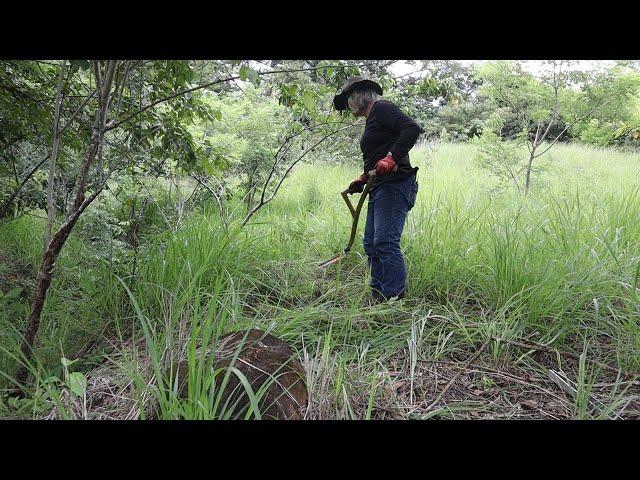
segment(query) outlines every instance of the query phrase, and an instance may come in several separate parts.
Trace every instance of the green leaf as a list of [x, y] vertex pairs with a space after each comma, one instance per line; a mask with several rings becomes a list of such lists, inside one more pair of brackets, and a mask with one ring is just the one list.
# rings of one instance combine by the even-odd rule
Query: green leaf
[[77, 68], [84, 70], [88, 70], [90, 67], [90, 62], [87, 60], [71, 60], [70, 63], [73, 69], [74, 67]]
[[69, 377], [69, 383], [68, 385], [71, 392], [79, 396], [83, 396], [86, 390], [87, 385], [87, 381], [85, 375], [79, 372], [72, 372]]
[[257, 86], [260, 82], [259, 75], [257, 71], [251, 68], [243, 65], [240, 69], [239, 74], [241, 80], [244, 81], [250, 80], [249, 81]]
[[256, 86], [260, 84], [260, 77], [257, 71], [252, 69], [249, 69], [247, 73], [249, 80]]
[[308, 91], [307, 91], [303, 94], [302, 99], [302, 101], [305, 107], [309, 110], [314, 110], [315, 108], [315, 98], [312, 92]]
[[623, 124], [623, 126], [619, 127], [614, 133], [614, 138], [617, 139], [623, 135], [627, 132], [627, 126]]
[[62, 357], [61, 360], [61, 362], [64, 367], [68, 367], [75, 363], [76, 363], [77, 359], [75, 360], [70, 360], [64, 357]]
[[210, 160], [206, 158], [201, 158], [200, 162], [199, 163], [202, 170], [202, 171], [208, 175], [213, 175], [214, 171], [214, 168]]

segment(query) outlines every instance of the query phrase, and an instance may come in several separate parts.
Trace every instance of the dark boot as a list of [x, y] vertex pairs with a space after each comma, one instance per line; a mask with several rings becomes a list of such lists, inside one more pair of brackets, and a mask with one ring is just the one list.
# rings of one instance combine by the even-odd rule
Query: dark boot
[[375, 289], [371, 289], [371, 295], [369, 298], [369, 304], [370, 306], [379, 304], [384, 302], [386, 299], [383, 294], [379, 291]]
[[387, 297], [377, 290], [372, 289], [370, 300], [370, 305], [374, 305], [402, 299], [406, 297], [406, 291], [404, 291], [397, 295], [398, 296]]

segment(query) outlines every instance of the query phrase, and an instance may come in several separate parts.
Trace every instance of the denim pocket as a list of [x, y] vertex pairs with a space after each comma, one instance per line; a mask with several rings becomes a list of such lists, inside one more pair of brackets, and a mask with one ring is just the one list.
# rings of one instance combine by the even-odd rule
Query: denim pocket
[[414, 178], [412, 182], [408, 185], [406, 189], [402, 189], [408, 204], [408, 210], [411, 210], [415, 204], [416, 199], [418, 190], [418, 184], [417, 179]]

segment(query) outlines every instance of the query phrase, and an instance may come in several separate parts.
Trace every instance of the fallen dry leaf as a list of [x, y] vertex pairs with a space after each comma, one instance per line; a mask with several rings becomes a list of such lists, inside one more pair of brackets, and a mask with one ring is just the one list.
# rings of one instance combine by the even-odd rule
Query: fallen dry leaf
[[530, 410], [535, 410], [539, 409], [539, 405], [537, 401], [533, 400], [523, 400], [519, 402], [521, 406], [525, 409]]

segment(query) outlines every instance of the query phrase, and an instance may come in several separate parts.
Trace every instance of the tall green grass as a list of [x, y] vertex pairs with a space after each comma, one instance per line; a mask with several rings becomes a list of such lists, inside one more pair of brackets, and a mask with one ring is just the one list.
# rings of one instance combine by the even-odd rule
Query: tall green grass
[[[409, 277], [409, 298], [398, 306], [365, 307], [369, 279], [361, 239], [366, 213], [365, 205], [353, 253], [334, 267], [319, 271], [317, 263], [343, 250], [348, 238], [352, 219], [339, 194], [359, 172], [358, 164], [318, 168], [312, 164], [300, 165], [286, 181], [277, 197], [241, 229], [239, 212], [229, 228], [221, 221], [214, 202], [187, 218], [181, 229], [154, 234], [140, 249], [135, 274], [86, 260], [86, 247], [78, 238], [66, 246], [46, 309], [40, 338], [40, 363], [51, 366], [59, 362], [60, 348], [76, 348], [85, 337], [98, 332], [124, 346], [131, 337], [140, 339], [155, 373], [155, 383], [149, 384], [136, 356], [120, 368], [129, 372], [141, 397], [153, 395], [162, 418], [224, 418], [233, 412], [215, 404], [210, 370], [196, 352], [222, 334], [251, 326], [271, 330], [295, 346], [306, 368], [312, 406], [307, 418], [371, 418], [391, 379], [390, 370], [402, 369], [413, 387], [419, 361], [470, 356], [467, 352], [493, 337], [508, 339], [528, 338], [630, 370], [640, 369], [640, 308], [638, 282], [640, 267], [640, 157], [612, 150], [558, 145], [538, 160], [546, 170], [533, 177], [532, 191], [526, 198], [509, 188], [499, 188], [498, 182], [477, 166], [473, 145], [439, 144], [432, 148], [415, 148], [411, 160], [418, 167], [419, 196], [408, 218], [402, 240]], [[40, 223], [26, 218], [0, 228], [1, 244], [36, 266], [40, 256]], [[165, 367], [183, 359], [190, 361], [189, 395], [187, 401], [176, 399], [173, 378], [163, 376]], [[585, 402], [596, 374], [584, 361], [577, 372], [580, 388], [572, 416], [582, 419], [590, 415]], [[542, 368], [527, 354], [493, 341], [490, 351], [494, 360]], [[2, 317], [4, 329], [11, 320]], [[453, 406], [446, 414], [455, 417]], [[413, 393], [410, 402], [420, 402]]]
[[[625, 368], [639, 367], [637, 326], [639, 313], [636, 276], [640, 263], [640, 178], [637, 174], [640, 160], [638, 156], [605, 149], [558, 145], [538, 160], [547, 169], [533, 179], [532, 193], [524, 199], [514, 190], [497, 188], [497, 182], [479, 169], [474, 160], [476, 152], [472, 145], [441, 144], [434, 151], [416, 150], [412, 155], [413, 163], [419, 166], [418, 178], [420, 186], [416, 206], [409, 215], [402, 241], [408, 268], [410, 296], [439, 304], [474, 305], [486, 311], [514, 335], [538, 331], [543, 339], [561, 340], [576, 333], [582, 324], [603, 329], [615, 340], [617, 361]], [[320, 174], [312, 164], [297, 170], [281, 194], [250, 229], [261, 239], [262, 258], [277, 258], [302, 279], [312, 278], [309, 268], [316, 261], [339, 251], [348, 237], [350, 217], [339, 193], [358, 172], [358, 167], [336, 167]], [[362, 246], [356, 242], [355, 252], [346, 271], [357, 275], [337, 276], [335, 282], [351, 282], [355, 296], [366, 287]], [[287, 282], [283, 282], [285, 289], [294, 288]]]

